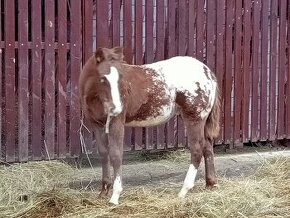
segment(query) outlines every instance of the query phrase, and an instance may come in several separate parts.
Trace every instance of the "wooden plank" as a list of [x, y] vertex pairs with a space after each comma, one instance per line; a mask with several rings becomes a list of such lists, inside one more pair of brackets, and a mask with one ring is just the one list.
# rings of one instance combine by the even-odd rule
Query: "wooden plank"
[[121, 1], [119, 0], [115, 1], [112, 1], [112, 34], [112, 42], [113, 46], [120, 46], [120, 17]]
[[[157, 15], [156, 26], [156, 33], [157, 37], [156, 42], [156, 50], [155, 61], [159, 61], [164, 59], [165, 37], [165, 14], [164, 1], [157, 1], [156, 10]], [[166, 124], [162, 124], [157, 127], [157, 139], [156, 143], [157, 149], [164, 149], [165, 147], [165, 130]]]
[[225, 68], [225, 85], [224, 102], [225, 120], [224, 118], [225, 132], [225, 143], [229, 143], [233, 142], [232, 127], [231, 103], [232, 83], [232, 50], [233, 46], [232, 44], [233, 30], [234, 6], [234, 2], [235, 1], [231, 0], [226, 2], [226, 30], [226, 47], [225, 52], [226, 50], [225, 59], [226, 57]]
[[[83, 17], [82, 15], [83, 20], [82, 25], [83, 23], [83, 41], [84, 39], [83, 48], [83, 64], [85, 63], [92, 54], [93, 52], [93, 1], [91, 0], [84, 0], [83, 9]], [[60, 13], [58, 13], [62, 16], [61, 17], [65, 18], [65, 16]], [[59, 3], [59, 5], [62, 4], [63, 6], [60, 6], [64, 8], [63, 3]], [[67, 14], [66, 10], [63, 14]], [[65, 0], [64, 0], [64, 2], [68, 2]]]
[[207, 10], [206, 33], [206, 58], [207, 62], [206, 63], [209, 68], [214, 72], [215, 72], [215, 51], [216, 45], [215, 47], [216, 26], [216, 22], [215, 24], [216, 18], [216, 1], [214, 0], [208, 0], [207, 5]]
[[269, 139], [273, 141], [276, 137], [276, 110], [275, 112], [276, 104], [276, 73], [278, 58], [277, 60], [278, 56], [277, 37], [278, 19], [277, 20], [278, 14], [278, 6], [277, 1], [271, 1], [271, 7], [270, 14], [271, 12], [270, 18], [271, 18], [270, 45], [271, 43], [270, 52], [270, 69], [269, 90]]
[[5, 9], [4, 7], [5, 15], [5, 123], [4, 121], [5, 128], [5, 134], [6, 158], [6, 162], [15, 162], [16, 140], [16, 130], [15, 126], [16, 122], [16, 114], [15, 89], [16, 91], [15, 82], [15, 52], [14, 48], [15, 34], [15, 5], [14, 1], [5, 0]]
[[215, 41], [216, 35], [216, 4], [217, 4], [215, 0], [210, 0], [208, 1], [207, 2], [207, 10], [206, 17], [207, 15], [206, 28], [206, 63], [209, 68], [215, 73], [216, 73], [216, 68], [215, 70], [216, 62], [216, 45]]
[[97, 48], [100, 47], [109, 47], [109, 35], [108, 16], [108, 2], [106, 1], [96, 1], [96, 17], [97, 15], [96, 23], [97, 27], [96, 28], [96, 42]]
[[124, 1], [124, 29], [123, 27], [124, 33], [124, 51], [125, 61], [129, 63], [130, 65], [132, 62], [133, 57], [132, 52], [132, 1]]
[[220, 144], [224, 142], [224, 103], [223, 105], [224, 97], [224, 77], [225, 67], [224, 65], [225, 61], [224, 57], [225, 51], [225, 26], [224, 28], [225, 22], [225, 9], [224, 11], [225, 5], [225, 0], [220, 0], [218, 5], [217, 3], [217, 14], [216, 12], [217, 20], [217, 28], [216, 49], [216, 75], [220, 90], [221, 96], [221, 110], [222, 110], [221, 114], [221, 118], [220, 125], [221, 123], [221, 128], [219, 136], [215, 142]]
[[54, 33], [55, 27], [54, 4], [54, 0], [47, 0], [45, 6], [45, 65], [45, 74], [44, 78], [45, 86], [45, 139], [44, 143], [45, 149], [45, 153], [46, 157], [50, 159], [54, 158], [55, 142], [55, 54], [54, 49], [52, 45], [55, 39], [55, 35]]
[[235, 3], [235, 40], [234, 44], [235, 50], [234, 63], [235, 61], [234, 69], [235, 67], [234, 74], [234, 128], [233, 132], [234, 143], [238, 143], [242, 142], [241, 135], [241, 121], [242, 115], [241, 117], [242, 105], [242, 99], [243, 87], [241, 82], [243, 73], [242, 70], [242, 52], [241, 48], [242, 38], [242, 1], [238, 0], [236, 0]]
[[78, 95], [78, 79], [81, 67], [81, 43], [80, 43], [82, 39], [81, 34], [81, 1], [71, 1], [71, 23], [75, 25], [71, 25], [71, 95], [70, 110], [71, 114], [70, 119], [70, 136], [71, 156], [78, 156], [81, 152], [79, 133], [78, 131], [80, 126], [79, 102]]
[[[290, 139], [290, 96], [289, 98], [290, 94], [290, 56], [289, 52], [288, 53], [288, 65], [287, 78], [287, 82], [286, 99], [286, 138], [289, 139]], [[289, 32], [290, 24], [290, 20], [288, 15], [288, 51], [289, 51], [290, 48], [290, 30]], [[288, 11], [290, 11], [290, 4], [288, 4]]]
[[261, 81], [260, 112], [260, 140], [264, 141], [268, 139], [267, 128], [268, 123], [267, 122], [267, 114], [268, 112], [267, 107], [268, 103], [267, 92], [268, 67], [268, 51], [269, 45], [268, 47], [269, 38], [268, 34], [269, 26], [269, 20], [268, 16], [269, 12], [269, 0], [264, 0], [266, 1], [262, 1], [262, 13], [261, 17], [262, 21], [261, 26], [262, 24], [261, 37]]
[[[183, 0], [178, 0], [178, 34], [178, 55], [184, 56], [186, 53], [186, 2]], [[158, 15], [159, 17], [159, 14]]]
[[[145, 6], [145, 30], [146, 34], [145, 39], [145, 63], [152, 63], [154, 60], [154, 53], [153, 34], [153, 27], [154, 23], [153, 16], [153, 0], [147, 0]], [[146, 136], [145, 137], [145, 143], [146, 149], [152, 149], [153, 145], [156, 141], [156, 127], [148, 127], [145, 132]]]
[[[143, 53], [143, 44], [142, 39], [143, 31], [142, 27], [143, 23], [142, 2], [142, 0], [135, 0], [135, 4], [134, 8], [135, 12], [135, 18], [134, 16], [135, 23], [134, 30], [135, 28], [134, 43], [134, 57], [135, 63], [133, 64], [139, 64], [137, 65], [143, 64], [143, 59], [142, 61]], [[141, 150], [143, 147], [143, 128], [139, 127], [135, 127], [137, 128], [133, 128], [133, 144], [131, 148], [131, 150]]]
[[58, 3], [58, 40], [59, 44], [58, 53], [58, 62], [56, 63], [58, 67], [57, 77], [58, 81], [56, 82], [58, 93], [58, 112], [57, 110], [58, 115], [57, 122], [58, 122], [57, 127], [57, 148], [58, 158], [62, 158], [66, 157], [67, 153], [66, 134], [67, 136], [66, 129], [66, 116], [67, 94], [66, 86], [67, 70], [67, 50], [65, 46], [67, 39], [67, 0], [59, 0]]
[[204, 0], [200, 0], [198, 1], [197, 2], [197, 9], [196, 28], [196, 32], [197, 36], [196, 41], [196, 55], [197, 59], [203, 62], [204, 54], [204, 47], [203, 43], [205, 39], [204, 38], [204, 30], [205, 32], [204, 25], [205, 20], [204, 5]]
[[[124, 13], [124, 24], [123, 28], [124, 42], [124, 58], [127, 63], [132, 64], [133, 59], [132, 50], [132, 1], [124, 1], [123, 11]], [[125, 129], [125, 135], [124, 140], [126, 147], [129, 147], [129, 149], [132, 145], [132, 128], [128, 127], [126, 128]]]
[[285, 104], [285, 95], [284, 97], [285, 88], [286, 80], [285, 82], [286, 76], [285, 78], [286, 66], [286, 21], [287, 1], [285, 0], [280, 0], [280, 4], [279, 8], [280, 8], [279, 30], [279, 56], [278, 77], [278, 111], [277, 120], [278, 118], [277, 125], [277, 135], [278, 139], [283, 139], [285, 136]]
[[194, 57], [196, 56], [195, 51], [196, 53], [194, 36], [195, 34], [195, 26], [196, 22], [195, 20], [196, 16], [195, 3], [197, 1], [192, 0], [188, 0], [188, 55]]
[[[2, 133], [3, 127], [3, 119], [4, 121], [3, 112], [3, 108], [1, 103], [0, 112], [0, 143], [1, 141], [0, 148], [0, 161], [2, 161], [4, 162], [6, 158], [5, 153], [5, 145], [3, 142], [4, 138]], [[0, 97], [3, 98], [3, 92], [4, 82], [6, 82], [2, 80], [3, 73], [4, 73], [2, 69], [3, 61], [3, 49], [6, 46], [2, 45], [1, 44], [0, 53], [0, 67], [1, 71], [0, 76], [0, 83], [2, 88], [0, 88]], [[3, 26], [2, 22], [3, 22], [1, 18], [0, 20], [0, 40], [2, 43], [2, 26]], [[2, 11], [2, 4], [0, 4], [0, 11]]]
[[[168, 1], [168, 20], [167, 24], [168, 34], [167, 38], [168, 38], [167, 42], [168, 42], [167, 47], [168, 55], [167, 59], [176, 55], [176, 28], [175, 30], [176, 15], [175, 10], [176, 12], [176, 4], [174, 0], [170, 1]], [[176, 146], [177, 144], [177, 134], [175, 126], [176, 122], [176, 118], [171, 118], [166, 125], [166, 140], [167, 148], [171, 148]]]
[[41, 54], [41, 1], [37, 0], [32, 0], [32, 16], [31, 21], [32, 21], [31, 25], [32, 31], [32, 67], [31, 65], [32, 71], [32, 112], [32, 155], [33, 160], [40, 160], [42, 155], [42, 145], [43, 145], [41, 132], [42, 128], [41, 115], [42, 112], [41, 107], [42, 96], [41, 91], [42, 86], [41, 85], [41, 78], [42, 70], [41, 63], [42, 59]]
[[28, 161], [28, 134], [29, 124], [28, 113], [29, 115], [28, 106], [29, 98], [28, 75], [28, 45], [27, 47], [28, 39], [28, 0], [19, 1], [19, 13], [18, 15], [19, 35], [18, 37], [20, 46], [18, 56], [19, 54], [19, 88], [18, 86], [19, 94], [19, 109], [18, 113], [19, 121], [19, 133], [18, 137], [19, 153], [19, 162]]
[[[186, 2], [183, 0], [179, 0], [178, 3], [178, 34], [178, 55], [184, 56], [185, 55], [186, 55], [186, 10]], [[180, 147], [184, 147], [186, 143], [186, 139], [184, 123], [181, 117], [182, 116], [177, 116], [177, 134], [178, 146]]]
[[[93, 12], [94, 8], [93, 5], [93, 1], [89, 0], [84, 0], [83, 2], [82, 15], [83, 23], [82, 21], [83, 29], [83, 35], [82, 33], [83, 40], [82, 47], [83, 45], [82, 54], [82, 64], [84, 65], [89, 58], [93, 55]], [[81, 132], [84, 142], [83, 140], [84, 145], [82, 146], [86, 146], [86, 150], [89, 154], [93, 151], [93, 145], [94, 147], [93, 140], [93, 135], [92, 133], [93, 129], [89, 128], [91, 125], [86, 118], [82, 120], [83, 121], [84, 127], [82, 127]], [[90, 131], [86, 130], [88, 128]]]
[[260, 31], [260, 15], [261, 1], [256, 0], [253, 4], [253, 34], [252, 32], [253, 37], [252, 42], [253, 40], [252, 49], [253, 60], [252, 73], [252, 95], [251, 122], [251, 140], [253, 141], [257, 141], [259, 137], [259, 122], [258, 101], [259, 95], [258, 97], [259, 87], [259, 77], [260, 71], [259, 67], [260, 65], [259, 61], [260, 53], [259, 55], [260, 47], [260, 41], [259, 37]]
[[[250, 51], [251, 29], [251, 25], [245, 25], [244, 28], [243, 36], [244, 40], [243, 51], [243, 63], [244, 63], [243, 67], [244, 71], [243, 84], [244, 88], [243, 95], [243, 141], [245, 142], [249, 140], [250, 139], [249, 134], [249, 112], [250, 90], [250, 76], [251, 72]], [[244, 17], [243, 22], [246, 24], [251, 24], [251, 0], [245, 0], [244, 5], [245, 9], [244, 10]]]

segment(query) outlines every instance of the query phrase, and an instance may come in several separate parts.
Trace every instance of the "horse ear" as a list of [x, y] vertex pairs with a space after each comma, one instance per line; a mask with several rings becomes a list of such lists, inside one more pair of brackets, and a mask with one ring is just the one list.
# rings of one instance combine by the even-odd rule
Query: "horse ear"
[[98, 48], [95, 53], [95, 57], [97, 64], [98, 64], [104, 60], [105, 59], [103, 49], [102, 48]]
[[123, 52], [123, 48], [118, 46], [116, 47], [115, 47], [112, 49], [114, 54], [114, 58], [118, 60], [122, 61], [124, 57]]

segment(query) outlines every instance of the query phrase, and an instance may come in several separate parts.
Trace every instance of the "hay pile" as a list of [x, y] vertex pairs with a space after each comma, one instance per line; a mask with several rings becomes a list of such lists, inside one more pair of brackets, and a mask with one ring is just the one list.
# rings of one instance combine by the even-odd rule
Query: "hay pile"
[[[0, 217], [29, 217], [33, 218], [40, 217], [157, 217], [159, 218], [166, 217], [270, 217], [275, 216], [290, 217], [290, 159], [284, 158], [279, 158], [269, 161], [263, 162], [255, 175], [244, 178], [219, 178], [219, 185], [212, 191], [204, 191], [204, 181], [197, 181], [196, 187], [190, 192], [185, 200], [181, 202], [176, 196], [180, 188], [180, 184], [161, 185], [157, 188], [147, 187], [131, 188], [125, 187], [124, 191], [121, 197], [119, 206], [112, 206], [107, 204], [107, 199], [97, 199], [97, 192], [92, 192], [88, 190], [75, 190], [69, 187], [68, 183], [76, 179], [76, 174], [82, 172], [74, 169], [65, 164], [57, 162], [42, 162], [30, 164], [16, 165], [0, 168]], [[26, 199], [19, 199], [20, 196], [26, 196]]]

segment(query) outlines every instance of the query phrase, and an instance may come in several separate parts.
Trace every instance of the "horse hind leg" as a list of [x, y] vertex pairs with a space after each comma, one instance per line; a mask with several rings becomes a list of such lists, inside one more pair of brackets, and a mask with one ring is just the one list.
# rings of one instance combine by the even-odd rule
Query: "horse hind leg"
[[205, 174], [206, 184], [206, 188], [211, 189], [216, 183], [216, 176], [214, 162], [213, 142], [213, 140], [212, 140], [206, 137], [203, 151], [205, 166]]
[[205, 122], [201, 122], [197, 123], [184, 118], [183, 117], [188, 134], [188, 144], [191, 155], [191, 162], [188, 170], [182, 187], [178, 195], [180, 198], [184, 198], [189, 190], [193, 188], [194, 186], [196, 175], [203, 155], [204, 139], [204, 128]]

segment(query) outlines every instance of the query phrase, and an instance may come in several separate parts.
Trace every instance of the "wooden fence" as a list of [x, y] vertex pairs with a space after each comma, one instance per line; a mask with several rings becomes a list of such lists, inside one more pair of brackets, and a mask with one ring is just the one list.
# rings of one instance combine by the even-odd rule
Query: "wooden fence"
[[[290, 138], [290, 55], [289, 51], [290, 33], [290, 0], [123, 0], [14, 0], [0, 0], [1, 74], [0, 78], [1, 112], [0, 121], [1, 137], [1, 161], [8, 162], [60, 158], [78, 156], [82, 151], [79, 138], [83, 137], [88, 152], [94, 152], [93, 135], [83, 128], [80, 135], [80, 117], [77, 82], [81, 67], [97, 46], [124, 46], [126, 62], [136, 64], [149, 63], [178, 55], [190, 55], [204, 62], [216, 73], [222, 93], [223, 116], [221, 121], [222, 131], [215, 144], [229, 144], [234, 145], [250, 141], [254, 142]], [[163, 125], [150, 128], [126, 128], [125, 150], [155, 149], [163, 149], [186, 146], [187, 137], [182, 121], [178, 116]]]
[[81, 1], [53, 0], [20, 0], [16, 1], [6, 0], [1, 0], [0, 4], [1, 18], [0, 22], [1, 40], [1, 86], [0, 92], [1, 98], [1, 161], [10, 162], [58, 158], [80, 154], [80, 146], [78, 133], [79, 125], [79, 114], [77, 85], [82, 59], [81, 45], [82, 41], [81, 28]]

